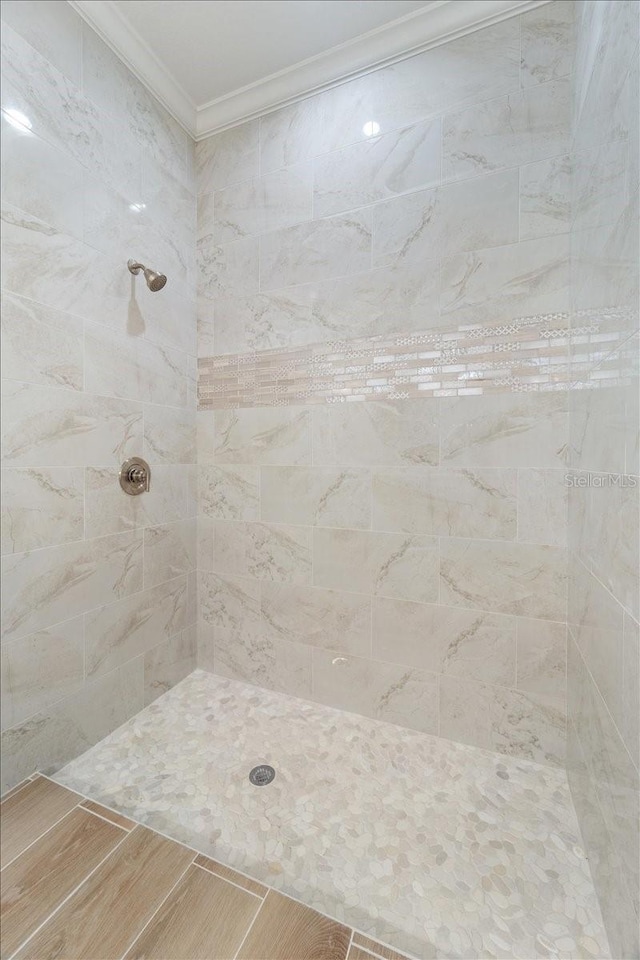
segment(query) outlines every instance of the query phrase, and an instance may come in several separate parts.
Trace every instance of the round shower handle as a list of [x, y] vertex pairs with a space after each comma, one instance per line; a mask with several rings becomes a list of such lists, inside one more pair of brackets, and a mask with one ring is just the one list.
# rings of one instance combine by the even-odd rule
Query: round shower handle
[[124, 492], [132, 496], [136, 496], [149, 491], [150, 485], [151, 470], [147, 462], [141, 458], [137, 457], [133, 457], [125, 461], [122, 466], [119, 477], [120, 484]]

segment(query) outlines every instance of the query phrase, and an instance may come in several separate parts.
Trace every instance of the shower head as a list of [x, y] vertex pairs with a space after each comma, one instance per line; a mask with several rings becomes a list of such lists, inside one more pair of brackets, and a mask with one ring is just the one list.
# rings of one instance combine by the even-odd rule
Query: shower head
[[154, 271], [138, 262], [130, 259], [127, 264], [130, 272], [137, 275], [142, 270], [148, 287], [153, 292], [161, 290], [165, 285], [167, 281], [167, 277]]

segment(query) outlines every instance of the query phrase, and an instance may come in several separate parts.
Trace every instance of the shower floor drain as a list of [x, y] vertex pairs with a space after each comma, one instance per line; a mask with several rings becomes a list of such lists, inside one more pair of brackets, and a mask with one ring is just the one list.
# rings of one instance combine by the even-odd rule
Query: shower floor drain
[[249, 777], [251, 784], [258, 786], [263, 786], [271, 783], [274, 779], [276, 774], [274, 768], [269, 765], [263, 764], [253, 768], [250, 772]]

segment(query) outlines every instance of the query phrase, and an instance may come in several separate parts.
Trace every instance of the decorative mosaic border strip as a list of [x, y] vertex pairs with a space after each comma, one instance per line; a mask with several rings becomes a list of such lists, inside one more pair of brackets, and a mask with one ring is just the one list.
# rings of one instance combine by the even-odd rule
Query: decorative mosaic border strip
[[476, 395], [490, 393], [545, 391], [604, 386], [625, 381], [634, 373], [619, 352], [629, 327], [624, 314], [616, 310], [601, 310], [577, 315], [571, 328], [569, 313], [555, 313], [519, 318], [507, 324], [492, 326], [466, 326], [458, 329], [348, 340], [336, 340], [301, 348], [286, 348], [202, 358], [198, 362], [198, 394], [200, 410], [244, 407], [298, 405], [352, 401]]

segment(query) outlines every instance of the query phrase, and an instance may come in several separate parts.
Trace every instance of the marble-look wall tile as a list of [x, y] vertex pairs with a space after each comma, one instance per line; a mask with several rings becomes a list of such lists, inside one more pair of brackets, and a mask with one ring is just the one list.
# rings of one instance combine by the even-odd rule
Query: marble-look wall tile
[[186, 464], [195, 463], [197, 450], [196, 445], [196, 426], [193, 411], [169, 406], [147, 404], [144, 408], [144, 455], [150, 462], [172, 464]]
[[456, 105], [481, 102], [517, 90], [519, 85], [520, 33], [518, 20], [512, 19], [493, 25], [474, 34], [460, 38], [374, 72], [356, 80], [338, 86], [322, 95], [324, 109], [323, 150], [329, 150], [367, 139], [362, 122], [374, 117], [383, 134], [435, 116]]
[[121, 336], [100, 325], [88, 324], [85, 330], [85, 382], [87, 390], [97, 394], [178, 406], [185, 406], [187, 402], [187, 370], [185, 354], [153, 344], [145, 340]]
[[3, 20], [46, 59], [79, 87], [81, 77], [81, 31], [82, 21], [63, 0], [32, 0], [28, 3], [18, 0], [7, 0], [3, 3], [2, 12]]
[[518, 474], [518, 540], [547, 544], [563, 547], [567, 546], [568, 496], [569, 490], [565, 470], [520, 470]]
[[2, 470], [3, 503], [2, 508], [2, 553], [14, 553], [80, 539], [84, 536], [84, 504], [83, 471], [67, 468], [10, 469]]
[[230, 642], [234, 640], [257, 638], [261, 635], [260, 582], [211, 573], [199, 572], [199, 602], [201, 619], [212, 629], [215, 637], [226, 636]]
[[313, 530], [313, 585], [333, 589], [344, 589], [346, 584], [353, 592], [425, 602], [436, 602], [438, 598], [439, 551], [437, 538], [429, 537], [322, 528]]
[[522, 690], [529, 691], [563, 699], [566, 695], [567, 628], [564, 622], [555, 623], [546, 621], [528, 619], [520, 617], [517, 621], [517, 687]]
[[640, 624], [625, 612], [623, 628], [623, 660], [622, 691], [619, 715], [618, 721], [622, 738], [630, 755], [634, 762], [640, 758]]
[[565, 467], [567, 451], [567, 397], [562, 393], [539, 393], [474, 397], [471, 405], [466, 398], [446, 398], [441, 401], [441, 455], [443, 463], [457, 466], [503, 468], [511, 467], [541, 469]]
[[252, 465], [237, 464], [230, 466], [205, 465], [199, 468], [199, 512], [208, 517], [226, 520], [250, 521], [259, 519], [260, 511], [260, 475], [259, 468]]
[[273, 464], [306, 464], [311, 462], [311, 411], [291, 408], [270, 408], [240, 409], [230, 411], [221, 411], [215, 413], [214, 455], [216, 463]]
[[555, 2], [525, 13], [521, 19], [521, 82], [524, 87], [545, 82], [569, 75], [573, 64], [573, 32], [575, 5], [571, 0], [555, 0]]
[[313, 648], [313, 698], [331, 706], [356, 712], [376, 719], [433, 734], [438, 731], [438, 681], [436, 676], [425, 671], [390, 663], [386, 663], [355, 657], [335, 657], [332, 652]]
[[251, 121], [197, 142], [195, 152], [196, 171], [199, 194], [209, 194], [230, 184], [259, 176], [259, 121]]
[[197, 522], [195, 518], [144, 528], [144, 586], [148, 587], [166, 582], [185, 575], [196, 569], [197, 561]]
[[142, 532], [133, 532], [124, 534], [71, 543], [4, 557], [2, 565], [4, 582], [3, 601], [5, 640], [16, 638], [70, 618], [113, 599], [126, 597], [142, 587]]
[[214, 568], [218, 573], [235, 577], [247, 577], [257, 580], [272, 580], [280, 582], [311, 583], [311, 529], [307, 527], [278, 524], [214, 521]]
[[420, 124], [327, 154], [318, 159], [314, 165], [314, 216], [319, 217], [340, 213], [397, 195], [439, 185], [441, 169], [441, 123], [437, 120]]
[[262, 174], [305, 161], [323, 152], [326, 148], [323, 135], [324, 102], [322, 96], [314, 96], [266, 115], [260, 118], [260, 168]]
[[574, 232], [587, 230], [616, 223], [624, 213], [634, 187], [629, 175], [632, 158], [632, 147], [627, 139], [599, 144], [589, 150], [584, 149], [574, 156], [571, 183], [571, 210], [573, 221], [572, 225]]
[[180, 577], [170, 583], [139, 592], [132, 596], [110, 604], [85, 615], [86, 674], [89, 679], [106, 673], [153, 648], [163, 639], [173, 637], [186, 627], [186, 578]]
[[499, 246], [518, 241], [518, 171], [505, 171], [472, 183], [454, 183], [392, 199], [376, 205], [373, 209], [373, 266], [380, 266], [400, 260], [431, 259], [486, 247]]
[[441, 539], [441, 586], [440, 601], [445, 604], [558, 621], [565, 615], [567, 590], [566, 553], [558, 547], [496, 541], [462, 540], [453, 539]]
[[569, 156], [561, 156], [526, 164], [520, 168], [520, 240], [527, 240], [567, 232], [571, 222], [571, 164]]
[[266, 235], [260, 241], [260, 289], [266, 291], [290, 285], [350, 275], [369, 268], [371, 264], [372, 229], [370, 211], [363, 209], [351, 213], [292, 226]]
[[84, 752], [143, 708], [143, 659], [138, 657], [124, 666], [88, 684], [78, 693], [59, 702], [4, 732], [2, 738], [2, 790], [39, 771], [49, 775], [65, 763]]
[[511, 244], [507, 246], [478, 250], [443, 260], [441, 271], [441, 325], [455, 327], [476, 323], [494, 324], [507, 323], [518, 317], [568, 311], [570, 304], [570, 283], [569, 242], [567, 234]]
[[69, 696], [82, 687], [84, 682], [84, 634], [82, 616], [54, 626], [2, 646], [2, 723], [3, 729], [21, 722], [30, 716]]
[[452, 608], [436, 605], [377, 598], [373, 602], [373, 655], [376, 659], [420, 668], [440, 674], [475, 679], [514, 687], [516, 674], [516, 626], [514, 617]]
[[3, 378], [79, 390], [83, 390], [83, 322], [72, 316], [23, 298], [6, 293], [2, 295], [1, 320], [2, 339], [0, 360]]
[[289, 584], [278, 584], [265, 582], [262, 586], [261, 600], [262, 632], [264, 637], [290, 641], [361, 656], [369, 656], [371, 649], [371, 602], [369, 598], [354, 594]]
[[186, 519], [190, 513], [189, 492], [189, 477], [185, 468], [175, 465], [153, 465], [150, 490], [140, 497], [126, 497], [119, 484], [119, 468], [88, 467], [85, 472], [85, 532], [88, 537], [93, 537]]
[[231, 637], [226, 633], [220, 633], [215, 630], [214, 659], [216, 671], [219, 675], [309, 700], [311, 696], [311, 669], [312, 647], [302, 644], [291, 643], [285, 640], [244, 635]]
[[534, 761], [560, 766], [564, 764], [566, 749], [566, 719], [563, 701], [535, 693], [512, 690], [505, 687], [451, 677], [442, 677], [440, 683], [440, 735], [512, 756], [520, 756]]
[[512, 470], [457, 470], [414, 467], [373, 471], [373, 528], [378, 530], [447, 536], [516, 539], [516, 472]]
[[566, 154], [569, 146], [570, 126], [570, 92], [568, 78], [531, 87], [522, 93], [514, 94], [446, 115], [443, 124], [443, 179], [458, 179], [486, 174], [509, 167]]
[[190, 626], [179, 634], [167, 640], [145, 653], [144, 658], [144, 706], [148, 705], [171, 688], [195, 669], [197, 655], [195, 626]]
[[215, 243], [224, 243], [250, 236], [255, 236], [274, 231], [311, 219], [312, 211], [312, 172], [310, 164], [302, 164], [273, 172], [256, 179], [246, 180], [216, 192], [214, 196], [212, 230]]
[[53, 145], [37, 136], [30, 130], [12, 125], [2, 113], [2, 134], [3, 148], [1, 161], [2, 175], [2, 197], [5, 202], [79, 239], [83, 237], [84, 203], [84, 193], [81, 186], [85, 170], [79, 161], [70, 158], [68, 152]]
[[349, 404], [332, 407], [315, 407], [313, 411], [313, 461], [315, 465], [330, 466], [403, 465], [420, 464], [437, 465], [439, 456], [438, 427], [438, 401], [432, 401], [428, 404], [398, 401], [387, 401], [376, 403]]
[[[584, 547], [584, 558], [600, 581], [610, 590], [613, 595], [636, 619], [640, 619], [640, 502], [640, 478], [626, 478], [626, 485], [610, 483], [609, 474], [592, 476], [588, 495], [585, 521], [588, 527], [588, 537]], [[598, 479], [602, 485], [595, 485]]]
[[261, 467], [260, 473], [261, 509], [261, 519], [266, 521], [332, 527], [369, 528], [371, 524], [371, 483], [369, 471], [361, 469], [329, 469], [314, 467], [273, 467]]
[[119, 467], [124, 460], [140, 452], [142, 445], [142, 412], [139, 406], [131, 402], [35, 385], [6, 381], [3, 385], [3, 449], [6, 466], [21, 467], [58, 466], [78, 466], [94, 463], [111, 464]]
[[244, 296], [257, 293], [259, 289], [260, 273], [258, 239], [253, 237], [247, 237], [224, 244], [215, 244], [208, 240], [198, 242], [199, 289], [202, 297], [209, 299]]

